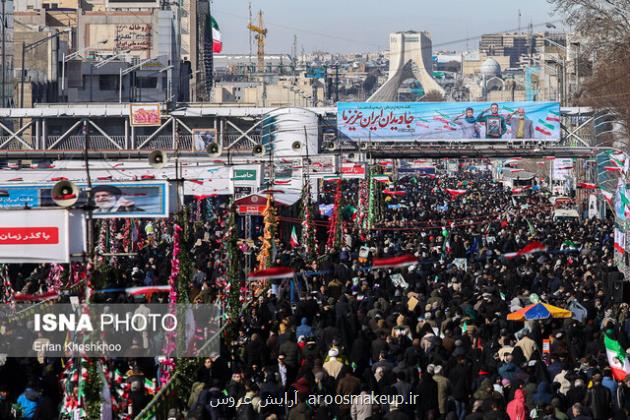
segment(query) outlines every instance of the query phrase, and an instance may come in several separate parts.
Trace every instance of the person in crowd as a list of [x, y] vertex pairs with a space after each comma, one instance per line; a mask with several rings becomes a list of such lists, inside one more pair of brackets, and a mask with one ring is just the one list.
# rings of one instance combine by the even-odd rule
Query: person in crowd
[[[326, 250], [328, 216], [314, 216], [319, 247], [315, 261], [308, 260], [300, 248], [292, 248], [284, 230], [285, 216], [280, 219], [272, 266], [295, 268], [295, 278], [263, 284], [249, 281], [242, 300], [246, 307], [231, 323], [215, 350], [192, 364], [181, 391], [189, 398], [176, 407], [190, 418], [295, 419], [414, 419], [525, 420], [530, 417], [553, 419], [627, 419], [630, 414], [630, 377], [609, 366], [603, 338], [614, 338], [623, 350], [630, 347], [630, 310], [608, 292], [608, 278], [616, 276], [613, 221], [608, 218], [557, 220], [544, 188], [516, 196], [487, 172], [462, 169], [453, 175], [439, 174], [432, 177], [401, 174], [389, 190], [404, 191], [405, 195], [375, 194], [377, 221], [368, 232], [351, 210], [342, 215], [342, 244]], [[181, 287], [185, 287], [192, 302], [225, 304], [228, 300], [226, 234], [230, 225], [227, 201], [210, 197], [196, 217], [197, 203], [191, 203], [190, 236], [180, 245], [189, 261]], [[168, 284], [174, 230], [170, 222], [142, 221], [131, 228], [135, 255], [107, 259], [109, 274], [93, 277], [95, 302], [125, 302], [130, 298], [124, 289], [145, 286], [148, 272], [151, 287]], [[66, 369], [58, 359], [46, 357], [42, 360], [10, 358], [0, 364], [0, 416], [15, 403], [25, 419], [48, 415], [46, 406], [63, 406], [64, 389], [58, 383]], [[117, 370], [127, 377], [120, 385], [112, 385], [112, 397], [126, 385], [132, 414], [137, 414], [152, 398], [144, 384], [161, 378], [160, 368], [151, 357], [105, 361], [111, 373]], [[32, 293], [46, 293], [51, 287], [51, 267], [13, 264], [8, 267], [11, 284]], [[543, 302], [564, 308], [579, 308], [577, 318], [509, 321], [507, 315], [537, 302]], [[343, 180], [342, 201], [359, 204], [360, 182]], [[333, 183], [324, 183], [317, 196], [317, 204], [331, 204], [336, 196]], [[377, 267], [374, 262], [404, 256], [412, 261], [412, 265]], [[145, 302], [168, 302], [168, 293], [156, 294]], [[545, 246], [534, 252], [521, 251], [537, 241]], [[453, 198], [446, 190], [466, 190], [462, 195]], [[249, 250], [260, 250], [260, 240], [254, 239]], [[389, 397], [384, 401], [366, 399], [371, 395]], [[245, 280], [244, 260], [237, 274]], [[219, 403], [234, 400], [233, 408]], [[73, 264], [72, 273], [80, 273], [80, 267]]]

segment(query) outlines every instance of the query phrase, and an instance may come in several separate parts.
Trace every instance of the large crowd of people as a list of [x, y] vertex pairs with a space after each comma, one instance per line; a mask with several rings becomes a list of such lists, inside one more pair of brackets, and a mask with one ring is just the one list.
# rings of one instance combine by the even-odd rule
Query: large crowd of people
[[[401, 176], [388, 189], [400, 193], [384, 196], [381, 217], [369, 232], [359, 229], [348, 214], [344, 222], [341, 248], [325, 252], [326, 227], [318, 220], [321, 258], [308, 265], [286, 238], [279, 247], [274, 264], [294, 267], [296, 278], [272, 281], [271, 287], [252, 300], [236, 321], [237, 338], [222, 345], [222, 351], [200, 362], [187, 401], [173, 407], [169, 419], [350, 419], [354, 420], [385, 419], [511, 419], [625, 419], [630, 417], [630, 375], [619, 381], [613, 378], [604, 347], [604, 334], [618, 341], [624, 349], [630, 347], [630, 307], [609, 291], [610, 279], [615, 272], [612, 219], [554, 220], [548, 193], [541, 187], [516, 195], [485, 172], [462, 172], [449, 176]], [[56, 419], [61, 397], [58, 376], [62, 369], [58, 360], [9, 359], [0, 369], [0, 418], [11, 418], [11, 405], [18, 404], [25, 419]], [[208, 212], [191, 249], [196, 269], [190, 279], [191, 297], [213, 302], [220, 298], [226, 269], [224, 240], [228, 209], [225, 203]], [[120, 258], [119, 269], [105, 281], [108, 288], [167, 283], [170, 238], [166, 235], [128, 260]], [[573, 310], [573, 318], [509, 322], [507, 315], [538, 301]], [[115, 360], [122, 370], [135, 370], [154, 378], [156, 366], [151, 360]], [[411, 266], [374, 269], [372, 260], [411, 255], [417, 259]], [[40, 267], [28, 275], [15, 273], [16, 286], [34, 292], [44, 269]], [[136, 387], [132, 389], [131, 413], [136, 414], [150, 401], [145, 391]], [[358, 183], [344, 181], [343, 202], [357, 204]], [[545, 244], [545, 250], [525, 255], [507, 256], [536, 241]], [[332, 204], [334, 184], [324, 185], [317, 204]], [[455, 198], [446, 189], [466, 190]]]

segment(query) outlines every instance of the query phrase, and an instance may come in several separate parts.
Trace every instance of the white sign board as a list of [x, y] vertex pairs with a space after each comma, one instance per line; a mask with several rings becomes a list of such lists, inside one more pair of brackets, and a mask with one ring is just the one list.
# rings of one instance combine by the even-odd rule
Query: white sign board
[[81, 211], [70, 211], [60, 208], [54, 209], [5, 210], [0, 221], [0, 263], [68, 263], [72, 254], [79, 254], [85, 251], [85, 219]]
[[571, 176], [573, 172], [573, 167], [574, 163], [572, 158], [556, 158], [553, 162], [553, 173], [552, 171], [553, 180], [558, 180], [562, 181]]

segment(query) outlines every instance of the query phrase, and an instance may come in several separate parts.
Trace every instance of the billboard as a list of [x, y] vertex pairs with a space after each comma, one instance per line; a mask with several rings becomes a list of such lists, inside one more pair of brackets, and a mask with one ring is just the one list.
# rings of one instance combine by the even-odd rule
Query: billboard
[[9, 210], [3, 212], [3, 216], [0, 222], [0, 263], [66, 263], [70, 261], [71, 255], [80, 254], [85, 251], [84, 218], [83, 213], [79, 211], [69, 211], [64, 208], [49, 209]]
[[534, 140], [557, 141], [561, 138], [560, 121], [560, 105], [556, 102], [469, 102], [373, 103], [345, 103], [341, 102], [337, 104], [338, 112], [337, 121], [339, 133], [354, 141], [428, 141], [461, 140], [493, 141], [506, 140]]
[[184, 195], [191, 195], [198, 198], [219, 195], [231, 195], [234, 191], [231, 179], [231, 168], [226, 166], [198, 167], [189, 167], [185, 166], [182, 171], [183, 178], [185, 179], [184, 186]]
[[217, 138], [217, 130], [213, 128], [209, 129], [192, 129], [192, 144], [193, 152], [206, 154], [207, 147], [212, 143], [216, 142]]
[[574, 162], [572, 158], [557, 158], [553, 161], [553, 165], [552, 174], [553, 180], [563, 181], [572, 176], [574, 166]]
[[366, 163], [345, 162], [341, 164], [341, 175], [343, 179], [365, 179], [366, 173]]
[[[168, 217], [170, 204], [168, 182], [136, 182], [134, 183], [113, 183], [93, 184], [92, 193], [94, 209], [93, 218], [161, 218]], [[57, 207], [52, 198], [52, 189], [54, 184], [42, 185], [0, 185], [3, 195], [0, 199], [0, 209], [22, 208], [27, 204], [29, 208]], [[83, 208], [87, 203], [87, 194], [85, 190], [87, 184], [79, 183], [80, 193], [74, 208]]]
[[130, 121], [131, 125], [136, 126], [161, 126], [161, 121], [160, 104], [130, 104]]
[[307, 158], [303, 158], [303, 166], [307, 166], [308, 168], [304, 168], [304, 170], [308, 169], [309, 175], [311, 176], [326, 175], [330, 175], [336, 172], [335, 156], [329, 155], [314, 155]]

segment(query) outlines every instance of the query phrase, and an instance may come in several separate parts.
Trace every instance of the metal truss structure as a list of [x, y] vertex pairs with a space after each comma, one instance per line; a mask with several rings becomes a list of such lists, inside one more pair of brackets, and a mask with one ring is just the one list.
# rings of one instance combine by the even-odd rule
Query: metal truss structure
[[[130, 106], [125, 104], [54, 104], [25, 109], [0, 109], [0, 156], [20, 158], [55, 156], [70, 156], [84, 152], [85, 135], [82, 131], [83, 123], [87, 122], [90, 129], [90, 155], [116, 157], [143, 157], [154, 150], [174, 151], [183, 156], [192, 154], [192, 134], [194, 129], [215, 129], [223, 147], [223, 153], [235, 156], [251, 153], [253, 146], [261, 143], [263, 121], [273, 108], [189, 106], [162, 112], [161, 125], [153, 127], [134, 127], [130, 122]], [[562, 139], [558, 142], [526, 142], [510, 140], [491, 141], [459, 141], [364, 144], [362, 150], [377, 158], [388, 157], [406, 158], [431, 157], [496, 157], [520, 155], [527, 156], [590, 157], [599, 146], [615, 146], [602, 144], [594, 133], [603, 117], [609, 122], [612, 114], [597, 112], [590, 108], [562, 108]], [[319, 116], [321, 122], [320, 137], [326, 125], [328, 132], [336, 123], [336, 108], [308, 108]], [[336, 141], [341, 152], [357, 150], [362, 146], [339, 137]]]

